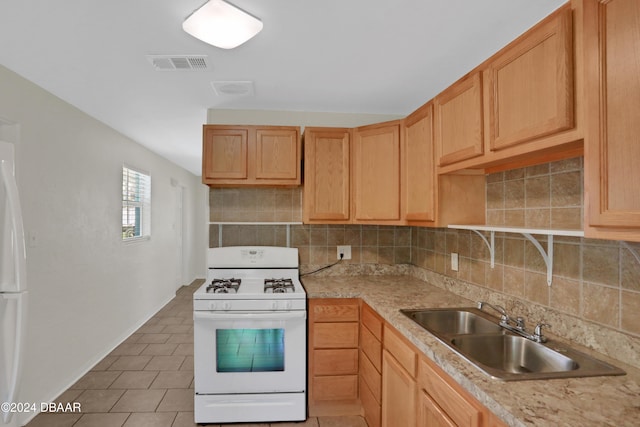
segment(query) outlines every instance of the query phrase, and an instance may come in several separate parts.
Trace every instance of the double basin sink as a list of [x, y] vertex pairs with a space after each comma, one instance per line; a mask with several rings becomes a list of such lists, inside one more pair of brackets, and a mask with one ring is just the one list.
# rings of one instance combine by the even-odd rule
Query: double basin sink
[[462, 308], [399, 310], [405, 315], [431, 333], [448, 346], [485, 373], [496, 379], [505, 380], [517, 380], [563, 378], [611, 375], [624, 375], [625, 371], [550, 339], [543, 344], [510, 332], [498, 324], [497, 320], [477, 308], [466, 307]]

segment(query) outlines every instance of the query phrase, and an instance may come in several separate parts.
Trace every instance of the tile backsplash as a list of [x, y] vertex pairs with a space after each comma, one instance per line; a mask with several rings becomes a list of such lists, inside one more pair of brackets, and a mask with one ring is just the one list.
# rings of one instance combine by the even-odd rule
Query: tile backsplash
[[299, 186], [294, 188], [210, 188], [209, 196], [210, 222], [302, 222], [302, 190]]
[[[320, 266], [337, 261], [337, 245], [350, 245], [352, 258], [343, 262], [347, 264], [409, 264], [411, 260], [411, 228], [405, 227], [346, 225], [289, 225], [289, 237], [291, 246], [299, 249], [300, 264], [303, 269], [307, 266]], [[220, 227], [214, 224], [210, 226], [210, 247], [241, 245], [287, 246], [287, 225], [224, 225]]]
[[[210, 247], [237, 245], [271, 245], [286, 246], [288, 241], [300, 250], [300, 262], [302, 271], [336, 261], [336, 245], [352, 245], [352, 259], [334, 271], [342, 273], [364, 271], [357, 268], [376, 264], [401, 266], [408, 264], [477, 286], [489, 292], [495, 292], [503, 299], [513, 299], [601, 325], [631, 336], [640, 336], [640, 244], [636, 243], [555, 236], [553, 282], [550, 288], [546, 281], [546, 268], [541, 256], [533, 244], [519, 234], [496, 233], [495, 267], [491, 269], [488, 249], [480, 237], [471, 231], [417, 227], [352, 225], [289, 225], [289, 231], [285, 225], [214, 225], [210, 227]], [[583, 214], [583, 158], [566, 160], [486, 175], [487, 224], [539, 228], [558, 228], [581, 229]], [[302, 214], [302, 192], [300, 188], [290, 189], [210, 189], [210, 221], [267, 221], [300, 222]], [[459, 271], [450, 270], [451, 253], [459, 254]], [[541, 237], [542, 246], [546, 247], [546, 238]]]
[[[495, 233], [495, 266], [491, 268], [489, 250], [483, 240], [471, 230], [435, 229], [413, 227], [411, 263], [416, 266], [476, 285], [490, 291], [496, 291], [506, 299], [528, 302], [632, 335], [640, 336], [640, 243], [554, 236], [553, 281], [551, 286], [547, 286], [545, 265], [540, 253], [523, 235], [512, 233]], [[554, 228], [581, 229], [583, 214], [583, 160], [581, 157], [487, 175], [486, 181], [487, 207], [487, 223], [493, 225], [520, 226], [535, 228]], [[451, 270], [451, 253], [457, 253], [459, 257], [459, 271]], [[547, 237], [535, 236], [539, 239], [543, 247], [547, 249]]]
[[493, 225], [505, 225], [535, 228], [582, 229], [583, 191], [583, 157], [571, 159], [486, 175], [487, 223]]

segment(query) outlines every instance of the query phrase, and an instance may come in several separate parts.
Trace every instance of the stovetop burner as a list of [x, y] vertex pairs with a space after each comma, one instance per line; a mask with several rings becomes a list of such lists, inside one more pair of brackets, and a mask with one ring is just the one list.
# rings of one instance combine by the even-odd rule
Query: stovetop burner
[[237, 293], [241, 283], [241, 279], [231, 278], [229, 279], [213, 279], [210, 285], [207, 286], [206, 291], [208, 293]]
[[279, 279], [264, 279], [264, 293], [282, 293], [295, 292], [294, 285], [292, 279], [288, 278], [283, 278]]

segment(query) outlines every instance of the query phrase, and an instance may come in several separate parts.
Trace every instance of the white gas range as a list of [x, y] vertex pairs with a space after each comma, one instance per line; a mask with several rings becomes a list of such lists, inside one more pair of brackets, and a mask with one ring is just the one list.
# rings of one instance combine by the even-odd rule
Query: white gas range
[[298, 253], [296, 248], [242, 246], [208, 249], [208, 269], [207, 280], [194, 294], [195, 423], [302, 421], [306, 418], [306, 293], [299, 280]]

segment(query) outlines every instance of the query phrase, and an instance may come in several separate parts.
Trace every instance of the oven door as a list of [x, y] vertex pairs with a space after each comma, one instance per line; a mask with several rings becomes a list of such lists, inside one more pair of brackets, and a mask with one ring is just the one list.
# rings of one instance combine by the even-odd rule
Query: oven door
[[194, 364], [195, 390], [196, 394], [266, 393], [291, 392], [304, 392], [306, 387], [306, 310], [285, 312], [218, 312], [194, 311]]

